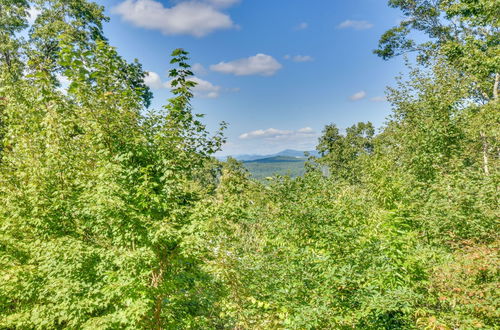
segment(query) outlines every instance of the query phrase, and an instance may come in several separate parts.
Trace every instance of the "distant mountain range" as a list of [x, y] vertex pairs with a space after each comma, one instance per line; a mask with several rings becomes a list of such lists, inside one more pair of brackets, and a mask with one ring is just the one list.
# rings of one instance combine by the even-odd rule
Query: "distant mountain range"
[[276, 175], [287, 175], [291, 177], [295, 177], [302, 176], [305, 172], [305, 164], [308, 158], [302, 157], [277, 156], [253, 160], [243, 161], [244, 166], [250, 173], [253, 178], [259, 180], [264, 180], [269, 177], [272, 177]]
[[[267, 159], [278, 157], [288, 157], [299, 158], [306, 159], [305, 153], [307, 152], [312, 156], [318, 156], [318, 152], [313, 150], [314, 151], [302, 151], [290, 149], [287, 149], [280, 152], [273, 154], [266, 155], [250, 154], [233, 155], [229, 157], [231, 157], [244, 162], [254, 161], [258, 160]], [[220, 160], [226, 160], [227, 156], [223, 157], [219, 157]]]
[[[254, 179], [265, 181], [266, 178], [278, 175], [287, 175], [291, 177], [295, 177], [302, 176], [305, 172], [305, 166], [307, 159], [306, 152], [297, 150], [287, 149], [277, 153], [268, 155], [240, 155], [230, 156], [242, 162], [244, 166], [248, 169]], [[317, 151], [307, 151], [308, 155], [313, 156], [317, 156], [319, 155]], [[219, 159], [223, 161], [229, 157], [220, 157]]]
[[272, 156], [274, 157], [262, 158], [260, 159], [243, 161], [244, 164], [253, 163], [302, 163], [304, 162], [308, 159], [304, 157], [300, 157], [280, 156]]

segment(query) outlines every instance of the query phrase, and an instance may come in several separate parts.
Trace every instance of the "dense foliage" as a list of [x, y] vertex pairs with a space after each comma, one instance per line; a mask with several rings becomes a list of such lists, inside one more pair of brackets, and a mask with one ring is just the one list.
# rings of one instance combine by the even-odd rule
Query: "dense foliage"
[[[499, 2], [494, 0], [390, 0], [390, 5], [401, 9], [408, 19], [382, 37], [378, 54], [386, 58], [411, 50], [418, 51], [418, 63], [387, 92], [394, 111], [378, 134], [371, 123], [359, 123], [342, 132], [333, 124], [327, 125], [317, 147], [320, 157], [311, 157], [303, 177], [274, 177], [265, 184], [252, 180], [244, 166], [233, 159], [220, 163], [211, 156], [224, 144], [222, 130], [211, 136], [191, 106], [191, 74], [187, 52], [179, 48], [172, 53], [172, 97], [161, 111], [148, 110], [152, 95], [143, 82], [145, 74], [138, 62], [127, 63], [102, 35], [103, 8], [86, 0], [47, 0], [25, 1], [0, 0], [0, 269], [0, 328], [10, 329], [227, 329], [449, 329], [496, 328], [499, 323], [499, 259], [500, 105]], [[417, 44], [410, 39], [413, 29], [429, 35], [428, 43]], [[34, 6], [42, 12], [30, 27], [28, 9]]]

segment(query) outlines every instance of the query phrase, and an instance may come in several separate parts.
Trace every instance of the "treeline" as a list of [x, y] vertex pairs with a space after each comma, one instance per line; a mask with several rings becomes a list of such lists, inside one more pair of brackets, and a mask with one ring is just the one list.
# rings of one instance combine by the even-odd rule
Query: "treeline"
[[[498, 265], [500, 121], [499, 83], [500, 77], [499, 19], [500, 3], [494, 0], [391, 0], [388, 4], [401, 9], [406, 19], [382, 36], [377, 54], [387, 59], [410, 51], [417, 55], [409, 74], [387, 91], [394, 112], [378, 134], [370, 123], [358, 123], [343, 133], [333, 124], [326, 126], [317, 148], [321, 155], [308, 163], [306, 175], [298, 178], [276, 177], [267, 186], [251, 180], [243, 166], [232, 159], [220, 164], [212, 155], [224, 145], [223, 128], [212, 136], [190, 105], [193, 85], [187, 52], [181, 49], [173, 51], [170, 73], [174, 95], [162, 110], [148, 111], [152, 95], [143, 81], [145, 74], [139, 62], [128, 63], [111, 47], [102, 32], [103, 8], [86, 0], [0, 0], [0, 317], [1, 329], [412, 329], [494, 329], [499, 323]], [[27, 21], [30, 6], [42, 10], [31, 27]], [[430, 41], [420, 44], [410, 39], [414, 31], [428, 35]]]

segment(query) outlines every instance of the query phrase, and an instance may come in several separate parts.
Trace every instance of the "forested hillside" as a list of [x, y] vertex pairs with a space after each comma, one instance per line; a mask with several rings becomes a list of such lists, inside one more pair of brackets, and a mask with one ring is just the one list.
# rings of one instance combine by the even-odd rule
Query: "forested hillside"
[[[213, 155], [223, 147], [225, 122], [215, 134], [208, 131], [191, 103], [193, 83], [188, 52], [180, 48], [172, 52], [170, 76], [173, 95], [162, 109], [150, 110], [152, 94], [144, 82], [145, 72], [138, 62], [128, 63], [103, 36], [104, 8], [88, 0], [0, 0], [0, 271], [0, 329], [497, 329], [500, 322], [499, 269], [500, 98], [500, 2], [493, 0], [390, 0], [388, 5], [400, 9], [405, 18], [382, 36], [376, 54], [386, 59], [409, 53], [409, 74], [398, 78], [386, 94], [393, 108], [385, 126], [377, 131], [370, 122], [359, 123], [342, 132], [335, 124], [327, 123], [316, 148], [321, 155], [310, 159], [301, 178], [277, 177], [265, 185], [251, 179], [243, 165], [233, 159], [221, 163]], [[28, 22], [28, 10], [33, 7], [42, 11], [31, 26]]]
[[248, 170], [252, 178], [258, 180], [264, 180], [267, 178], [277, 175], [285, 175], [293, 178], [301, 176], [305, 173], [305, 168], [306, 158], [298, 158], [294, 157], [276, 156], [278, 157], [273, 157], [243, 162], [244, 167]]

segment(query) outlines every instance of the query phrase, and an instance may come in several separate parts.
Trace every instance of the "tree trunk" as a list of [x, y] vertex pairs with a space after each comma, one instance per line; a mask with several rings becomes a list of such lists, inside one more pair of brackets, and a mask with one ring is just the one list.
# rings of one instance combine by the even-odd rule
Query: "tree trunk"
[[482, 139], [483, 151], [483, 168], [486, 175], [489, 175], [489, 166], [488, 151], [489, 147], [486, 136], [484, 133], [485, 132], [480, 132], [480, 135]]
[[495, 79], [493, 91], [493, 97], [495, 101], [497, 101], [499, 97], [499, 90], [500, 74], [498, 73], [495, 74]]
[[[490, 174], [489, 167], [489, 161], [488, 152], [489, 146], [486, 135], [482, 130], [480, 134], [482, 142], [483, 164], [483, 169], [485, 174], [488, 175]], [[495, 74], [495, 79], [493, 89], [493, 98], [492, 102], [496, 103], [499, 99], [499, 94], [500, 74], [498, 73]]]
[[[153, 318], [153, 328], [156, 330], [162, 330], [161, 317], [162, 310], [163, 296], [159, 294], [158, 295], [155, 299], [155, 302]], [[159, 286], [163, 278], [163, 270], [160, 265], [160, 269], [153, 272], [152, 277], [151, 283], [153, 288], [157, 289]]]

